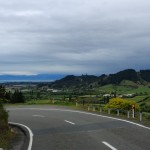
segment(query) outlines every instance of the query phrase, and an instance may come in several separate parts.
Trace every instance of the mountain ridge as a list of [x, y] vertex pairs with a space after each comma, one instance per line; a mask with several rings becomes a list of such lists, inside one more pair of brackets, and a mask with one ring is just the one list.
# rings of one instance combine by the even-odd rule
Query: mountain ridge
[[150, 69], [144, 70], [136, 71], [133, 69], [125, 69], [127, 70], [120, 71], [116, 73], [112, 74], [102, 74], [101, 76], [91, 75], [83, 75], [79, 76], [71, 75], [53, 74], [47, 74], [29, 75], [0, 75], [0, 81], [4, 81], [3, 80], [8, 82], [11, 81], [21, 81], [19, 80], [26, 81], [48, 81], [52, 82], [51, 86], [55, 88], [61, 88], [68, 87], [66, 88], [73, 87], [90, 86], [91, 84], [101, 86], [109, 84], [119, 84], [121, 81], [126, 80], [132, 81], [136, 83], [150, 82]]
[[150, 82], [150, 71], [149, 69], [145, 70], [141, 70], [138, 72], [133, 69], [125, 69], [127, 70], [120, 71], [116, 73], [107, 75], [105, 74], [100, 75], [102, 76], [86, 75], [77, 76], [73, 75], [68, 75], [63, 78], [59, 80], [54, 81], [51, 86], [51, 87], [56, 88], [74, 88], [87, 87], [87, 85], [90, 89], [90, 86], [101, 86], [109, 84], [120, 84], [123, 80], [127, 80], [132, 81], [136, 83], [141, 84], [148, 82]]

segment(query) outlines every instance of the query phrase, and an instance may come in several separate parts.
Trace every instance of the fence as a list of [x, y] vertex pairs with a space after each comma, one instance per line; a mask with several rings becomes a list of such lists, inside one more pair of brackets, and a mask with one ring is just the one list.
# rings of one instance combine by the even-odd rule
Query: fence
[[[150, 114], [143, 112], [135, 111], [134, 109], [130, 110], [123, 110], [112, 108], [106, 108], [102, 106], [98, 105], [90, 104], [92, 105], [87, 105], [83, 106], [82, 104], [82, 107], [82, 108], [88, 110], [88, 111], [97, 112], [101, 114], [109, 115], [117, 117], [121, 117], [121, 118], [123, 117], [124, 119], [128, 119], [137, 121], [146, 125], [150, 125]], [[77, 102], [76, 105], [77, 107], [80, 106]]]

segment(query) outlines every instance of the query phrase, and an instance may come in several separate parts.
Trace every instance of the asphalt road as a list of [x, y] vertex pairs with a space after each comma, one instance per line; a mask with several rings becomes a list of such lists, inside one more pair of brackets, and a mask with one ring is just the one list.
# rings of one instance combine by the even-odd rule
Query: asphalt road
[[7, 110], [9, 110], [9, 121], [23, 124], [29, 127], [32, 131], [34, 135], [33, 140], [32, 150], [112, 150], [150, 150], [150, 130], [145, 128], [140, 127], [129, 123], [112, 119], [80, 112], [76, 112], [73, 110], [69, 110], [65, 108], [61, 107], [36, 106], [21, 106], [19, 107], [7, 107]]

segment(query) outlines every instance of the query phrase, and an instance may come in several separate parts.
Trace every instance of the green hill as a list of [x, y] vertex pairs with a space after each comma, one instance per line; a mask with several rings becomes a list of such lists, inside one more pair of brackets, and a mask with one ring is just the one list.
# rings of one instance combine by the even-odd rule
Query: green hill
[[146, 86], [150, 85], [150, 70], [142, 70], [139, 72], [134, 71], [136, 70], [131, 69], [127, 69], [114, 74], [105, 75], [105, 74], [102, 75], [98, 77], [99, 76], [89, 75], [85, 75], [79, 76], [69, 75], [63, 78], [52, 83], [51, 86], [53, 88], [67, 88], [71, 89], [78, 88], [88, 88], [93, 89], [107, 85], [109, 85], [109, 84], [121, 86], [125, 88], [130, 88], [134, 90], [140, 88], [138, 87], [142, 85]]

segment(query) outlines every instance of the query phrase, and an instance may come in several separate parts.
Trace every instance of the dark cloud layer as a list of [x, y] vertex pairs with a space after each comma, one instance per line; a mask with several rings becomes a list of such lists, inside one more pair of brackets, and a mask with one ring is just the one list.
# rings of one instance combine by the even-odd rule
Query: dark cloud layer
[[23, 1], [15, 0], [6, 0], [4, 1], [0, 0], [0, 74], [27, 74], [50, 73], [75, 74], [80, 74], [85, 73], [94, 74], [109, 73], [128, 68], [141, 69], [149, 69], [150, 43], [150, 19], [150, 1], [146, 0], [145, 1], [139, 0], [100, 0], [61, 0], [57, 1], [53, 0], [44, 0], [40, 1], [34, 0], [21, 0]]

